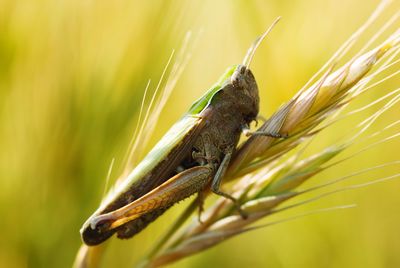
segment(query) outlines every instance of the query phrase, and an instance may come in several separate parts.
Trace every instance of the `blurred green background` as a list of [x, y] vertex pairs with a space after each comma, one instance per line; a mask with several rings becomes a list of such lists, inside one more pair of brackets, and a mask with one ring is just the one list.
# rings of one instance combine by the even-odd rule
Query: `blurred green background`
[[[79, 228], [98, 205], [103, 194], [108, 167], [113, 157], [117, 160], [111, 178], [116, 179], [135, 124], [142, 96], [148, 79], [152, 79], [153, 91], [172, 49], [180, 49], [186, 32], [192, 30], [191, 50], [192, 57], [165, 108], [151, 141], [152, 145], [209, 86], [213, 84], [227, 67], [240, 62], [250, 44], [279, 14], [283, 19], [257, 51], [252, 67], [260, 88], [262, 114], [268, 116], [295, 93], [367, 18], [379, 2], [374, 0], [246, 1], [52, 1], [48, 0], [26, 1], [2, 0], [0, 6], [0, 206], [1, 215], [0, 266], [5, 267], [70, 267], [80, 244]], [[296, 210], [298, 212], [341, 204], [358, 203], [358, 208], [313, 216], [239, 236], [203, 253], [178, 263], [171, 267], [364, 267], [400, 267], [400, 214], [399, 181], [393, 181], [354, 191], [341, 193]], [[175, 207], [139, 235], [128, 241], [114, 239], [108, 247], [104, 259], [104, 267], [132, 267], [184, 207], [185, 203]], [[314, 182], [319, 182], [367, 167], [399, 159], [400, 144], [397, 140], [370, 150], [315, 178]], [[324, 133], [311, 147], [314, 152], [337, 140], [338, 135], [372, 112], [368, 111], [362, 115], [352, 117]], [[398, 87], [400, 79], [394, 78], [384, 83], [356, 102], [353, 107], [361, 106]], [[356, 52], [400, 7], [399, 2], [394, 2], [351, 52]], [[372, 129], [377, 131], [399, 118], [398, 107], [387, 112]], [[366, 181], [400, 171], [398, 166], [361, 176], [358, 181]], [[399, 27], [398, 20], [391, 30]], [[364, 148], [368, 142], [356, 146]]]

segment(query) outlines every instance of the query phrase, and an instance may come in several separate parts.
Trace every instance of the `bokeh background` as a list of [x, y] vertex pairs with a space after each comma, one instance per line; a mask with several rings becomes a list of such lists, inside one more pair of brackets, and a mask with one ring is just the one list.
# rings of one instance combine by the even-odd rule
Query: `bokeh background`
[[[214, 83], [227, 66], [241, 62], [249, 45], [279, 14], [283, 19], [259, 49], [251, 65], [260, 87], [262, 115], [268, 116], [295, 93], [366, 19], [378, 4], [377, 0], [345, 0], [193, 1], [52, 1], [48, 0], [28, 1], [1, 0], [0, 5], [0, 191], [0, 267], [70, 267], [80, 244], [79, 228], [98, 205], [103, 194], [108, 167], [114, 157], [115, 163], [111, 178], [115, 179], [121, 170], [123, 157], [135, 126], [142, 96], [148, 79], [153, 80], [149, 91], [153, 91], [172, 50], [180, 48], [187, 32], [192, 31], [192, 38], [189, 44], [192, 56], [162, 114], [150, 144], [154, 143], [208, 87]], [[173, 267], [400, 267], [400, 262], [400, 181], [391, 181], [355, 191], [343, 192], [286, 214], [288, 216], [315, 208], [354, 203], [358, 204], [357, 208], [308, 217], [239, 236], [205, 252], [171, 266]], [[102, 262], [104, 267], [132, 267], [188, 203], [184, 202], [172, 209], [139, 235], [128, 241], [114, 239], [108, 246]], [[370, 150], [318, 176], [309, 185], [371, 166], [399, 159], [400, 142], [396, 140]], [[324, 133], [309, 148], [315, 152], [336, 141], [339, 135], [370, 114], [372, 110], [344, 121]], [[351, 107], [359, 107], [398, 87], [400, 79], [392, 78], [356, 101]], [[396, 2], [389, 7], [350, 53], [355, 53], [400, 7]], [[355, 178], [350, 184], [399, 172], [399, 165]], [[375, 124], [373, 130], [381, 129], [399, 118], [398, 105]], [[354, 151], [364, 147], [371, 141], [355, 145]], [[398, 20], [390, 29], [399, 28]]]

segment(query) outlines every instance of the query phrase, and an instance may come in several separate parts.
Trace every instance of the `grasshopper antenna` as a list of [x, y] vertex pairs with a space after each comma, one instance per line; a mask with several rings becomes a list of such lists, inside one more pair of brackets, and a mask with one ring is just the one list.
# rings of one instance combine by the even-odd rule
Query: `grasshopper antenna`
[[271, 31], [278, 22], [279, 22], [281, 18], [279, 15], [270, 26], [261, 36], [257, 38], [247, 52], [247, 53], [243, 61], [243, 65], [247, 66], [246, 67], [246, 69], [248, 69], [257, 49], [261, 43], [265, 38]]

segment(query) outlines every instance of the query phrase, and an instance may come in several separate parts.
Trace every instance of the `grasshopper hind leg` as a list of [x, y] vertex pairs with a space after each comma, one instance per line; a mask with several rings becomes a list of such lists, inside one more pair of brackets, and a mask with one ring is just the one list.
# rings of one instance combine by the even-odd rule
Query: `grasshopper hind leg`
[[171, 206], [167, 207], [166, 207], [155, 210], [145, 214], [137, 219], [127, 223], [117, 229], [117, 237], [121, 239], [128, 239], [130, 238], [144, 229], [151, 223], [154, 221], [164, 213]]
[[[203, 190], [210, 180], [211, 176], [211, 170], [207, 167], [198, 166], [186, 170], [174, 176], [170, 179], [140, 198], [125, 206], [119, 209], [120, 214], [122, 210], [122, 216], [114, 215], [116, 212], [112, 212], [109, 214], [104, 214], [99, 216], [98, 222], [106, 220], [116, 221], [121, 220], [127, 221], [125, 223], [117, 227], [118, 237], [121, 238], [129, 238], [139, 232], [165, 212], [169, 208], [176, 203], [190, 196]], [[130, 220], [129, 219], [134, 217], [134, 219]]]
[[[133, 221], [129, 222], [122, 226], [118, 228], [117, 233], [117, 237], [121, 239], [128, 239], [130, 238], [144, 229], [152, 222], [156, 220], [159, 217], [173, 205], [165, 207], [148, 213]], [[198, 191], [198, 196], [195, 198], [198, 203], [198, 219], [199, 223], [202, 223], [201, 216], [204, 210], [204, 206], [205, 194], [204, 190]]]

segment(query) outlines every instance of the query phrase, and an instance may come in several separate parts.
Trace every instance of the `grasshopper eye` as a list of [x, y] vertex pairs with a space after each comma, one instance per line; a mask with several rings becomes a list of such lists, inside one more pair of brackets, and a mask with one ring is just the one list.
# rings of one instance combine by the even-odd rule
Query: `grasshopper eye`
[[234, 87], [241, 87], [244, 81], [244, 76], [246, 69], [246, 67], [242, 65], [239, 65], [233, 74], [232, 73], [231, 79], [231, 83], [232, 83]]
[[240, 79], [237, 72], [235, 72], [231, 77], [231, 83], [232, 83], [234, 87], [239, 87], [239, 79]]

